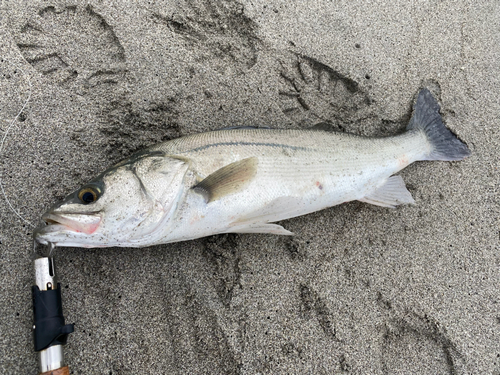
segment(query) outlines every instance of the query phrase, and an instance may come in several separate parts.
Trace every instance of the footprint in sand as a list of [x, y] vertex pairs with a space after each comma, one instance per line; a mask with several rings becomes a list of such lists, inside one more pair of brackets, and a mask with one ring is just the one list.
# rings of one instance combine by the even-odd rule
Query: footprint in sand
[[89, 5], [84, 7], [76, 6], [68, 6], [60, 8], [49, 6], [42, 9], [25, 24], [17, 35], [17, 44], [26, 60], [51, 82], [68, 89], [72, 89], [80, 94], [85, 94], [100, 86], [107, 87], [117, 85], [124, 77], [126, 70], [126, 61], [124, 48], [120, 43], [112, 28], [103, 17], [94, 11]]
[[300, 298], [302, 309], [309, 320], [313, 316], [314, 316], [322, 330], [324, 334], [329, 340], [340, 341], [336, 335], [336, 330], [329, 310], [326, 304], [317, 292], [310, 287], [304, 284], [300, 284]]
[[177, 4], [178, 12], [168, 16], [158, 13], [152, 15], [153, 19], [158, 23], [166, 25], [170, 30], [181, 37], [195, 52], [197, 61], [204, 64], [221, 73], [227, 74], [236, 73], [242, 73], [254, 66], [257, 61], [258, 46], [260, 42], [256, 35], [257, 24], [245, 15], [243, 5], [236, 2], [220, 0], [215, 1], [203, 0], [185, 0]]
[[369, 113], [371, 101], [368, 95], [359, 87], [357, 82], [339, 73], [330, 67], [310, 57], [296, 54], [291, 54], [288, 56], [280, 58], [278, 73], [280, 77], [280, 86], [279, 93], [280, 101], [279, 105], [285, 115], [295, 122], [306, 126], [321, 122], [329, 122], [342, 131], [346, 123], [356, 123], [373, 116]]
[[427, 316], [421, 316], [409, 311], [405, 316], [394, 319], [388, 323], [383, 336], [382, 347], [382, 365], [384, 374], [434, 373], [439, 369], [438, 374], [459, 374], [466, 373], [464, 361], [456, 346], [448, 337], [439, 324]]

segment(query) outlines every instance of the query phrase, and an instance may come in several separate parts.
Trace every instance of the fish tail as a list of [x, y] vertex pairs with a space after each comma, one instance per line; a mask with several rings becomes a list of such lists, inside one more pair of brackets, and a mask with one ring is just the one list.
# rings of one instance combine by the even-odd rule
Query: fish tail
[[470, 155], [470, 151], [467, 146], [454, 135], [450, 130], [446, 128], [439, 113], [440, 107], [436, 100], [428, 89], [424, 88], [419, 92], [413, 115], [407, 127], [407, 130], [418, 130], [424, 133], [431, 147], [431, 151], [418, 160], [431, 160], [452, 161], [461, 160]]

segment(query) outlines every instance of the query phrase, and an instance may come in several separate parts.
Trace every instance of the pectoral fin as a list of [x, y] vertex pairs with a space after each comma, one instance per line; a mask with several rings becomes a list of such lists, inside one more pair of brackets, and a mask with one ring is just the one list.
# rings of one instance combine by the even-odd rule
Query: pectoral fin
[[194, 187], [192, 188], [204, 197], [207, 203], [217, 200], [224, 196], [232, 194], [242, 190], [246, 188], [256, 174], [257, 170], [258, 159], [255, 157], [251, 157], [230, 164], [216, 171], [208, 176]]
[[393, 176], [387, 179], [387, 182], [372, 193], [359, 200], [363, 202], [384, 207], [394, 208], [398, 205], [403, 204], [415, 203], [410, 193], [406, 188], [405, 184], [401, 176]]

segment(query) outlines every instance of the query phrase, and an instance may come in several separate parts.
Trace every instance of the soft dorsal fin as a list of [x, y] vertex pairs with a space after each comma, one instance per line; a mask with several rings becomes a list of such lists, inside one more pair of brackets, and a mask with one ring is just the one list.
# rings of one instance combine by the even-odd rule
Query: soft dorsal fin
[[235, 193], [244, 189], [251, 182], [257, 171], [258, 159], [255, 157], [250, 157], [230, 164], [212, 173], [199, 183], [193, 187], [194, 190], [204, 196], [207, 203], [211, 202], [227, 195]]
[[321, 131], [334, 132], [339, 132], [339, 130], [336, 126], [331, 123], [327, 122], [321, 122], [316, 124], [309, 129], [314, 130]]
[[244, 129], [272, 129], [271, 127], [263, 126], [258, 126], [245, 125], [241, 126], [232, 126], [223, 128], [219, 128], [214, 131], [217, 131], [227, 130]]

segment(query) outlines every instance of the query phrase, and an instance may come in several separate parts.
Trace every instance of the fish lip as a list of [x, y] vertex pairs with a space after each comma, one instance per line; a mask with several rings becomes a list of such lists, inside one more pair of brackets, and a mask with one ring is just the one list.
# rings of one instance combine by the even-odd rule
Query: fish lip
[[51, 224], [47, 225], [43, 225], [38, 227], [34, 229], [33, 235], [34, 239], [39, 243], [44, 244], [48, 244], [46, 243], [51, 242], [44, 238], [44, 236], [59, 232], [67, 231], [76, 232], [71, 228], [61, 224]]
[[45, 223], [45, 226], [38, 227], [37, 230], [38, 234], [49, 233], [59, 231], [67, 231], [79, 233], [84, 233], [89, 235], [95, 232], [101, 223], [102, 217], [97, 210], [94, 212], [48, 212], [42, 215], [42, 219]]
[[42, 215], [42, 220], [43, 220], [50, 215], [98, 215], [102, 212], [100, 211], [59, 211], [49, 210]]

